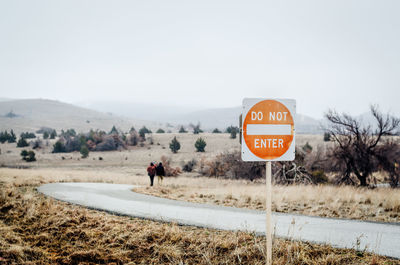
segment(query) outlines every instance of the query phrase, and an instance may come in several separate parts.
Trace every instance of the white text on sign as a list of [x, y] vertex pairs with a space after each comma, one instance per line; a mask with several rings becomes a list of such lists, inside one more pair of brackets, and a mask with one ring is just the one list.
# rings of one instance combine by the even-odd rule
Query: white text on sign
[[[266, 117], [269, 117], [269, 121], [286, 121], [288, 112], [269, 112], [269, 116]], [[263, 118], [263, 113], [261, 112], [256, 112], [252, 111], [251, 114], [251, 120], [257, 120], [261, 121]]]
[[256, 148], [283, 148], [283, 139], [257, 139], [257, 138], [253, 141], [255, 141], [254, 146]]

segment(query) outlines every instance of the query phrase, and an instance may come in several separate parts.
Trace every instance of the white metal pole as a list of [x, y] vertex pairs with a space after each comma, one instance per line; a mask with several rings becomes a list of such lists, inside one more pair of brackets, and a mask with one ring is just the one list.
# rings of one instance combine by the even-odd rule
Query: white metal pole
[[267, 265], [271, 265], [272, 263], [272, 232], [271, 203], [272, 194], [271, 173], [271, 161], [267, 161], [266, 164], [266, 263]]

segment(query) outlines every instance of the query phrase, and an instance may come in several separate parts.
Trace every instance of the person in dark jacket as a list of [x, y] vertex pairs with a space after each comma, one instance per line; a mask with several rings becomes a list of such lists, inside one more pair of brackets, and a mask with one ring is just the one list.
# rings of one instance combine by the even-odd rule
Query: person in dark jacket
[[154, 178], [154, 177], [156, 173], [156, 169], [155, 165], [151, 162], [148, 168], [147, 169], [148, 175], [150, 178], [150, 186], [153, 186]]
[[160, 181], [162, 185], [163, 178], [165, 175], [165, 171], [163, 166], [161, 162], [157, 165], [156, 170], [156, 174], [158, 178], [158, 184], [160, 184]]

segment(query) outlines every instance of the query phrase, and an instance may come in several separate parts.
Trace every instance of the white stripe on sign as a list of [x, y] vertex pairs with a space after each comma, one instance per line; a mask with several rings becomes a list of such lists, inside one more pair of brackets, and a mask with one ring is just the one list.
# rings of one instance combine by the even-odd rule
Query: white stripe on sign
[[289, 124], [248, 124], [247, 127], [247, 135], [291, 135], [291, 125]]

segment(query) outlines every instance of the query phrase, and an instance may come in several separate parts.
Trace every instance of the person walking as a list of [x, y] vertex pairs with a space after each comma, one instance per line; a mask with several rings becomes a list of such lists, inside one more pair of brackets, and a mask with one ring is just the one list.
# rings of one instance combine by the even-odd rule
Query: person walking
[[156, 173], [156, 169], [155, 165], [151, 162], [149, 166], [147, 168], [148, 175], [150, 178], [150, 186], [153, 186], [154, 178], [154, 177]]
[[165, 175], [165, 171], [163, 166], [161, 162], [157, 165], [156, 170], [156, 174], [158, 178], [158, 184], [160, 184], [160, 181], [162, 185], [163, 178]]

